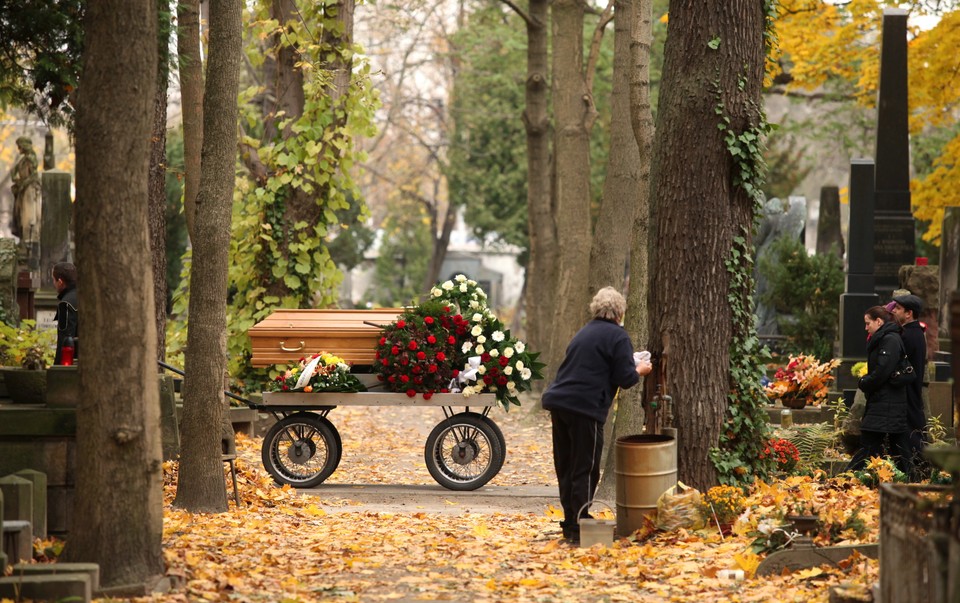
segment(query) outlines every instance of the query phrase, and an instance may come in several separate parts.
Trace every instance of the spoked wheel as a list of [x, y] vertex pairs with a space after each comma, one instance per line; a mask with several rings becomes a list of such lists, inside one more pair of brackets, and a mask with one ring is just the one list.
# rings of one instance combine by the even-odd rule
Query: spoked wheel
[[451, 490], [464, 491], [477, 489], [484, 485], [498, 473], [504, 462], [504, 452], [499, 435], [488, 419], [475, 413], [459, 413], [445, 419], [436, 426], [427, 438], [424, 456], [427, 467], [432, 477], [441, 485]]
[[486, 415], [477, 415], [487, 423], [496, 436], [500, 446], [501, 453], [499, 456], [499, 463], [493, 474], [494, 476], [499, 473], [505, 460], [506, 452], [506, 444], [504, 436], [498, 425]]
[[298, 413], [280, 420], [265, 435], [262, 450], [262, 461], [264, 466], [277, 482], [299, 488], [307, 488], [317, 486], [332, 474], [340, 462], [342, 451], [342, 446], [339, 434], [331, 422], [325, 418], [313, 413]]

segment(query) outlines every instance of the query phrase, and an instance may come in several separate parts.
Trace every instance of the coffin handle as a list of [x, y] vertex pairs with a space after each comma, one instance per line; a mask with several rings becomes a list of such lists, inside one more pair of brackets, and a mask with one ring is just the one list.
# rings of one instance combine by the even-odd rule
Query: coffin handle
[[303, 349], [305, 344], [303, 340], [299, 342], [299, 346], [295, 348], [291, 348], [285, 347], [285, 341], [281, 341], [280, 346], [281, 350], [288, 352], [294, 352], [299, 351]]

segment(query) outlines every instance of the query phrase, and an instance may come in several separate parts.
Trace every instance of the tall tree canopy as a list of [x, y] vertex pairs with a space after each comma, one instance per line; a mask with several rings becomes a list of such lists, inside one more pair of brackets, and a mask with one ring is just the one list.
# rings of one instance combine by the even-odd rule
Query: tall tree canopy
[[82, 20], [87, 2], [83, 0], [30, 0], [0, 3], [0, 79], [0, 107], [15, 106], [22, 107], [54, 126], [70, 124], [74, 115], [75, 95], [78, 85], [84, 36]]

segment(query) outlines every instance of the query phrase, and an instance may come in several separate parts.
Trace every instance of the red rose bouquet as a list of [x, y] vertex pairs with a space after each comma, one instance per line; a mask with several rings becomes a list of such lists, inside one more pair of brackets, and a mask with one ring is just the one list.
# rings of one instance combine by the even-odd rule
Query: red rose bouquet
[[453, 366], [459, 342], [468, 334], [461, 317], [453, 313], [451, 306], [436, 302], [427, 302], [399, 316], [397, 321], [385, 328], [376, 348], [375, 372], [389, 391], [402, 392], [413, 398], [419, 392], [428, 400], [435, 393], [448, 393], [450, 381], [460, 373]]

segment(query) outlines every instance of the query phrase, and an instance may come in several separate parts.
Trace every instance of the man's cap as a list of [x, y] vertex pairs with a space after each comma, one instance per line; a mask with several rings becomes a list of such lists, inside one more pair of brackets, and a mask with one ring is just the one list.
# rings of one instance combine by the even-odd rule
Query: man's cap
[[904, 308], [913, 312], [914, 318], [918, 318], [923, 308], [923, 301], [916, 295], [910, 294], [906, 295], [895, 296], [892, 300]]

